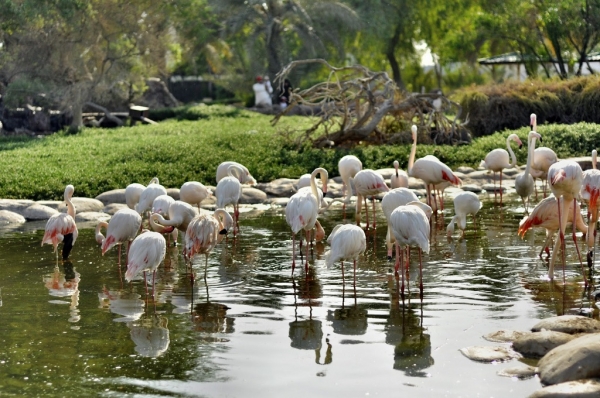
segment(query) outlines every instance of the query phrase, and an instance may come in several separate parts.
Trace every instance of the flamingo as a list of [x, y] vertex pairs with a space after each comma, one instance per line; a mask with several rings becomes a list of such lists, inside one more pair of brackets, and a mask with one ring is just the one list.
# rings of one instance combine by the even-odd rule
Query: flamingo
[[160, 185], [158, 178], [154, 178], [146, 188], [142, 192], [140, 195], [139, 201], [135, 207], [135, 209], [141, 216], [145, 212], [151, 209], [153, 203], [155, 198], [161, 195], [167, 195], [167, 192], [164, 186]]
[[[306, 173], [302, 175], [299, 179], [297, 184], [296, 185], [297, 191], [298, 191], [303, 188], [310, 189], [311, 174]], [[318, 187], [317, 186], [318, 197], [319, 195], [320, 207], [320, 212], [324, 211], [324, 209], [328, 208], [328, 205], [324, 199], [324, 196], [322, 190]], [[322, 178], [324, 177], [322, 175], [321, 177], [321, 183], [323, 182]]]
[[52, 244], [58, 260], [58, 253], [57, 249], [58, 243], [63, 242], [62, 256], [63, 260], [68, 259], [73, 246], [78, 236], [78, 230], [75, 221], [76, 210], [72, 202], [72, 198], [74, 191], [73, 185], [67, 185], [64, 192], [64, 201], [67, 207], [67, 213], [61, 213], [51, 216], [46, 223], [45, 230], [41, 245], [45, 244]]
[[125, 274], [125, 278], [127, 282], [131, 282], [140, 272], [143, 272], [146, 290], [146, 294], [148, 294], [146, 275], [146, 271], [152, 271], [153, 275], [153, 297], [155, 294], [155, 273], [160, 263], [164, 260], [166, 252], [166, 242], [163, 236], [157, 232], [146, 231], [137, 236], [132, 243], [129, 251], [127, 265], [127, 270]]
[[[535, 149], [533, 159], [531, 166], [531, 173], [534, 179], [539, 178], [544, 182], [544, 198], [546, 195], [547, 177], [550, 166], [558, 161], [558, 158], [555, 152], [551, 149], [547, 147], [539, 147]], [[537, 132], [537, 117], [535, 113], [530, 114], [530, 129]], [[535, 147], [535, 138], [532, 143], [532, 146]], [[536, 199], [537, 197], [537, 189], [536, 191]]]
[[131, 209], [135, 210], [135, 207], [139, 201], [140, 196], [142, 192], [146, 187], [139, 183], [132, 183], [127, 186], [125, 190], [125, 199], [127, 206]]
[[[481, 161], [480, 167], [484, 167], [493, 172], [494, 186], [494, 194], [496, 200], [496, 173], [500, 172], [500, 203], [502, 203], [503, 194], [502, 183], [503, 169], [508, 168], [515, 168], [517, 161], [514, 152], [509, 142], [512, 140], [518, 143], [520, 149], [522, 146], [522, 142], [516, 134], [510, 134], [506, 140], [506, 144], [508, 151], [502, 148], [498, 148], [491, 151], [486, 155], [485, 160]], [[509, 152], [510, 154], [510, 163], [509, 160]]]
[[343, 211], [345, 215], [346, 204], [350, 202], [352, 195], [352, 182], [355, 176], [362, 168], [362, 163], [359, 158], [353, 155], [345, 155], [339, 160], [338, 165], [338, 170], [340, 175], [342, 179], [343, 186], [342, 187], [342, 194], [345, 198], [343, 204]]
[[[100, 222], [97, 226], [95, 232], [96, 240], [101, 246], [103, 255], [115, 245], [119, 245], [119, 265], [121, 258], [121, 247], [123, 242], [128, 242], [128, 248], [127, 252], [129, 252], [130, 243], [136, 236], [141, 227], [142, 219], [140, 215], [134, 210], [127, 208], [123, 208], [116, 212], [112, 217], [108, 223], [104, 222]], [[101, 228], [106, 228], [106, 239], [101, 232]]]
[[592, 255], [595, 251], [596, 225], [598, 221], [598, 199], [600, 196], [600, 170], [596, 170], [597, 156], [597, 151], [595, 148], [592, 152], [592, 168], [583, 172], [583, 177], [582, 186], [580, 194], [582, 199], [588, 203], [588, 225], [587, 238], [588, 254], [587, 258], [591, 262]]
[[[564, 269], [566, 261], [565, 256], [565, 231], [568, 217], [567, 213], [571, 208], [571, 201], [573, 204], [573, 219], [576, 219], [577, 199], [579, 197], [582, 186], [583, 178], [583, 173], [581, 167], [577, 162], [570, 160], [562, 160], [551, 165], [548, 171], [548, 180], [552, 191], [557, 200], [557, 207], [560, 226], [559, 233], [560, 239], [556, 241], [549, 265], [549, 276], [552, 280], [554, 276], [554, 267], [559, 245], [562, 247], [563, 272], [563, 284], [565, 279], [564, 273]], [[587, 281], [581, 260], [581, 256], [577, 244], [576, 235], [576, 228], [574, 224], [572, 235], [579, 258], [583, 274], [585, 284], [587, 287]]]
[[217, 185], [220, 181], [220, 180], [228, 176], [228, 172], [229, 166], [233, 165], [236, 166], [242, 170], [242, 172], [239, 178], [240, 183], [249, 185], [253, 186], [257, 183], [254, 177], [251, 175], [246, 167], [239, 163], [231, 161], [226, 161], [219, 164], [216, 174], [216, 179]]
[[[159, 195], [153, 200], [151, 212], [161, 215], [166, 218], [169, 219], [169, 214], [168, 212], [170, 207], [175, 201], [175, 199], [168, 195]], [[171, 234], [175, 243], [177, 240], [178, 234], [178, 230], [174, 228], [168, 228], [161, 233], [168, 234], [168, 239], [167, 244], [169, 244]]]
[[399, 170], [399, 162], [396, 160], [394, 160], [393, 164], [395, 171], [390, 178], [390, 185], [392, 189], [401, 187], [408, 188], [409, 184], [408, 176], [405, 171]]
[[528, 153], [526, 167], [523, 173], [518, 175], [515, 180], [515, 190], [522, 200], [525, 208], [525, 212], [528, 213], [529, 197], [534, 191], [535, 183], [533, 176], [531, 174], [531, 165], [533, 160], [535, 147], [535, 139], [542, 141], [541, 135], [534, 131], [530, 131], [528, 135]]
[[232, 204], [234, 209], [234, 216], [233, 214], [234, 224], [233, 233], [239, 232], [239, 207], [238, 203], [242, 195], [241, 181], [244, 175], [244, 170], [239, 166], [235, 164], [230, 164], [227, 170], [228, 175], [220, 179], [215, 190], [215, 195], [217, 199], [217, 208], [221, 208], [225, 209], [227, 205]]
[[347, 224], [338, 224], [333, 229], [327, 240], [331, 247], [331, 250], [326, 260], [326, 265], [329, 267], [339, 260], [341, 260], [342, 272], [342, 279], [344, 283], [344, 269], [343, 260], [353, 260], [354, 268], [354, 286], [356, 286], [356, 263], [358, 258], [366, 249], [366, 237], [364, 231], [358, 226]]
[[180, 189], [180, 200], [188, 203], [192, 205], [196, 205], [200, 211], [200, 206], [201, 202], [213, 194], [213, 192], [201, 183], [196, 181], [188, 181], [183, 184]]
[[311, 240], [310, 235], [312, 230], [315, 226], [319, 227], [321, 223], [317, 224], [317, 218], [319, 210], [318, 194], [316, 182], [316, 176], [320, 175], [323, 182], [323, 192], [327, 193], [327, 180], [328, 172], [323, 168], [316, 168], [311, 174], [311, 189], [301, 189], [291, 197], [285, 209], [286, 221], [292, 230], [292, 243], [293, 249], [292, 276], [295, 268], [295, 236], [301, 230], [306, 231], [306, 239], [307, 243], [305, 269], [308, 270], [308, 247]]
[[454, 201], [455, 216], [453, 216], [447, 228], [447, 236], [451, 236], [454, 232], [454, 223], [461, 229], [461, 237], [464, 237], [464, 233], [466, 226], [466, 218], [470, 213], [473, 217], [473, 223], [475, 224], [476, 213], [482, 208], [482, 204], [478, 196], [472, 192], [463, 192], [455, 196]]
[[[550, 252], [549, 248], [554, 235], [559, 229], [560, 225], [558, 215], [558, 209], [556, 197], [550, 196], [541, 201], [534, 207], [529, 215], [524, 217], [520, 222], [518, 230], [518, 235], [522, 238], [529, 229], [538, 227], [546, 229], [546, 239], [539, 254], [540, 259], [545, 250], [549, 258]], [[585, 223], [581, 215], [579, 203], [575, 209], [576, 222], [576, 229], [585, 234], [588, 227]], [[573, 214], [569, 211], [567, 222], [568, 223], [573, 221]]]
[[369, 221], [367, 200], [367, 196], [371, 196], [371, 198], [373, 209], [373, 228], [376, 228], [375, 203], [374, 196], [380, 193], [390, 191], [382, 176], [378, 173], [370, 169], [365, 169], [356, 173], [354, 180], [354, 184], [357, 196], [355, 210], [355, 215], [356, 225], [360, 226], [361, 218], [362, 203], [364, 199], [366, 218], [366, 228], [369, 229]]
[[416, 154], [417, 140], [417, 126], [413, 125], [411, 128], [413, 142], [408, 164], [408, 175], [412, 177], [418, 178], [424, 181], [426, 186], [428, 206], [432, 207], [431, 198], [431, 193], [432, 185], [438, 184], [444, 181], [447, 181], [454, 185], [459, 185], [463, 183], [452, 171], [449, 167], [440, 161], [435, 156], [429, 155], [419, 159], [414, 160]]
[[[196, 209], [189, 204], [180, 200], [176, 200], [169, 206], [168, 213], [169, 217], [166, 220], [161, 214], [153, 213], [149, 218], [149, 223], [152, 230], [163, 234], [172, 232], [174, 227], [185, 233], [190, 222], [198, 213]], [[177, 237], [175, 234], [174, 238], [176, 242]]]
[[392, 189], [383, 196], [381, 203], [382, 210], [388, 223], [386, 236], [387, 254], [388, 261], [392, 259], [392, 254], [394, 243], [394, 237], [391, 230], [390, 219], [391, 214], [397, 207], [406, 205], [410, 202], [417, 201], [419, 200], [415, 193], [411, 189], [401, 187], [399, 188]]
[[208, 257], [211, 251], [222, 239], [227, 233], [229, 228], [234, 225], [234, 221], [228, 212], [223, 209], [216, 209], [214, 214], [202, 213], [192, 219], [187, 228], [185, 238], [185, 254], [191, 261], [196, 254], [205, 254], [205, 267], [204, 278], [206, 278], [208, 263]]
[[[401, 256], [400, 246], [404, 246], [408, 249], [411, 246], [417, 246], [419, 250], [420, 286], [420, 294], [421, 300], [423, 295], [422, 270], [422, 252], [429, 253], [429, 242], [430, 228], [429, 221], [426, 214], [420, 207], [411, 205], [397, 207], [392, 213], [389, 220], [393, 234], [395, 239], [396, 253], [395, 272], [398, 272], [402, 261]], [[405, 271], [402, 267], [402, 282], [401, 286], [402, 296], [404, 296], [404, 289]]]

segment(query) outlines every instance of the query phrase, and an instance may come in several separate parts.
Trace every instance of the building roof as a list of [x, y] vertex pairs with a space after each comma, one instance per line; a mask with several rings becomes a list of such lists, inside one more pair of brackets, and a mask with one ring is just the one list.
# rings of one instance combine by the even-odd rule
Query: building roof
[[[540, 62], [538, 58], [533, 55], [529, 54], [523, 54], [516, 52], [507, 53], [485, 58], [479, 58], [478, 63], [482, 65], [491, 65], [514, 64], [522, 64], [525, 62]], [[549, 59], [547, 60], [543, 60], [542, 62], [558, 62], [554, 59]], [[600, 61], [600, 54], [598, 54], [599, 59]]]

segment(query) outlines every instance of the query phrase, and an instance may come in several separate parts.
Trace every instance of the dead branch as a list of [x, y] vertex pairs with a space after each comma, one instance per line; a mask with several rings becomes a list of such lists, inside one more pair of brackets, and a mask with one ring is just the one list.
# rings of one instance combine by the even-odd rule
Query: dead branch
[[92, 102], [86, 102], [85, 104], [88, 106], [98, 110], [104, 113], [105, 117], [115, 123], [119, 126], [123, 126], [123, 121], [117, 117], [116, 117], [110, 113], [107, 109], [99, 105]]

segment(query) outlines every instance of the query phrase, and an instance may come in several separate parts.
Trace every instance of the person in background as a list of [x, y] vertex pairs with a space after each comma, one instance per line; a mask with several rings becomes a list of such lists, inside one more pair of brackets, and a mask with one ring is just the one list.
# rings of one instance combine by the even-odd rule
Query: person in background
[[292, 87], [291, 82], [287, 79], [285, 79], [282, 87], [280, 90], [279, 98], [279, 102], [281, 109], [284, 109], [290, 104]]
[[272, 88], [269, 80], [263, 81], [262, 76], [257, 76], [255, 82], [253, 86], [253, 90], [255, 95], [255, 106], [260, 107], [268, 106], [272, 106], [272, 101], [271, 96]]

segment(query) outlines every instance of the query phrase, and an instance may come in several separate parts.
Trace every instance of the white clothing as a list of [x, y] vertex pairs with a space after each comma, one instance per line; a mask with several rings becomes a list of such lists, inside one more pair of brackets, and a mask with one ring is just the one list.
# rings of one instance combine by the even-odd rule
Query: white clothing
[[255, 106], [267, 106], [265, 105], [272, 106], [272, 101], [270, 93], [272, 91], [272, 87], [270, 92], [267, 89], [271, 87], [270, 82], [264, 83], [260, 82], [256, 82], [253, 86], [255, 97]]

